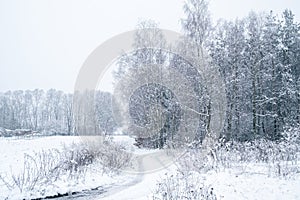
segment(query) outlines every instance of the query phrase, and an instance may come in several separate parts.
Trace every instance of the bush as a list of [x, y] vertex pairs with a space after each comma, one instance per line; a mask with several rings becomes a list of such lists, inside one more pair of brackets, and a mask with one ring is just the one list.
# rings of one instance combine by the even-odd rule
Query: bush
[[106, 137], [104, 138], [95, 136], [87, 139], [85, 139], [85, 145], [89, 154], [93, 156], [98, 161], [99, 161], [104, 171], [108, 172], [114, 172], [118, 173], [120, 170], [125, 168], [126, 167], [130, 166], [132, 158], [132, 154], [127, 152], [126, 153], [126, 148], [123, 144], [114, 143], [110, 137]]
[[34, 153], [34, 155], [24, 154], [23, 166], [21, 167], [19, 172], [13, 172], [9, 175], [4, 176], [4, 174], [0, 175], [0, 178], [7, 188], [11, 190], [17, 188], [21, 193], [24, 191], [30, 191], [34, 189], [36, 185], [51, 182], [59, 177], [60, 173], [60, 169], [59, 164], [61, 159], [57, 150], [53, 149], [54, 150], [42, 151], [38, 153]]
[[[298, 163], [300, 158], [300, 144], [298, 138], [293, 135], [300, 135], [293, 130], [292, 133], [286, 133], [287, 137], [280, 141], [273, 141], [262, 139], [249, 142], [243, 142], [231, 141], [227, 142], [221, 141], [212, 149], [208, 155], [203, 153], [200, 149], [188, 149], [185, 155], [178, 160], [180, 171], [194, 171], [200, 173], [205, 173], [210, 170], [218, 170], [226, 168], [237, 167], [254, 172], [254, 170], [267, 169], [269, 172], [262, 172], [271, 175], [287, 177], [291, 177], [296, 173], [300, 173], [300, 168]], [[262, 168], [257, 167], [253, 169], [250, 168], [255, 165], [257, 166], [263, 165], [266, 167]]]
[[200, 180], [198, 175], [192, 174], [185, 174], [179, 173], [177, 174], [168, 176], [159, 183], [158, 182], [157, 187], [155, 191], [154, 190], [153, 200], [172, 200], [176, 199], [181, 200], [185, 199], [194, 200], [217, 200], [216, 195], [212, 187], [204, 185]]
[[101, 149], [100, 158], [102, 165], [106, 168], [110, 170], [114, 170], [117, 172], [118, 172], [122, 169], [130, 165], [132, 157], [132, 154], [128, 153], [125, 151], [125, 147], [119, 144], [115, 144], [113, 145], [107, 144]]

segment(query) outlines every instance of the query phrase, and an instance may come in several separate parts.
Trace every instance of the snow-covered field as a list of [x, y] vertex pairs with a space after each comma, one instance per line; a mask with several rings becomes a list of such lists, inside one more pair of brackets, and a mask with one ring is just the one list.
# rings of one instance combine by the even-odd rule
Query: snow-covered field
[[[64, 174], [56, 180], [47, 185], [47, 182], [36, 186], [30, 192], [26, 188], [22, 191], [18, 188], [7, 188], [3, 182], [0, 183], [0, 199], [29, 199], [68, 193], [78, 192], [71, 198], [80, 199], [168, 199], [173, 194], [182, 192], [191, 194], [194, 191], [186, 191], [207, 187], [208, 191], [213, 193], [217, 199], [300, 199], [300, 175], [298, 171], [300, 167], [298, 162], [290, 163], [296, 171], [287, 176], [278, 176], [270, 170], [275, 168], [269, 163], [254, 162], [240, 163], [232, 163], [232, 165], [227, 167], [220, 165], [202, 172], [188, 171], [183, 172], [179, 166], [175, 163], [167, 168], [157, 171], [153, 173], [129, 174], [125, 172], [116, 173], [106, 172], [99, 168], [101, 164], [96, 162], [88, 166], [78, 175], [68, 176]], [[0, 155], [1, 159], [0, 168], [0, 173], [2, 177], [9, 177], [13, 174], [17, 174], [22, 171], [24, 160], [24, 153], [32, 155], [36, 152], [46, 151], [53, 148], [60, 150], [75, 143], [80, 143], [80, 137], [62, 136], [52, 136], [50, 137], [24, 138], [0, 138]], [[139, 149], [133, 145], [134, 140], [126, 136], [117, 136], [112, 140], [126, 147], [127, 150], [139, 155], [144, 155], [144, 161], [151, 152], [152, 154], [158, 150], [151, 150]], [[140, 161], [139, 167], [146, 168], [147, 163]], [[67, 196], [62, 199], [69, 199]]]
[[[80, 172], [68, 175], [64, 174], [55, 181], [48, 185], [47, 183], [35, 186], [33, 190], [29, 192], [25, 186], [22, 192], [18, 187], [16, 187], [10, 189], [0, 180], [0, 199], [20, 199], [24, 198], [28, 199], [55, 195], [75, 192], [79, 192], [92, 189], [94, 190], [98, 188], [101, 189], [98, 193], [102, 193], [102, 187], [110, 187], [110, 185], [128, 181], [129, 179], [133, 179], [134, 177], [130, 175], [119, 175], [104, 173], [99, 163], [90, 165]], [[0, 138], [0, 157], [1, 155], [0, 172], [1, 176], [7, 180], [10, 180], [12, 175], [18, 176], [20, 173], [22, 175], [24, 168], [24, 155], [26, 154], [34, 156], [37, 152], [47, 151], [53, 149], [60, 151], [65, 148], [69, 148], [73, 145], [81, 141], [81, 137], [65, 136], [51, 136], [49, 137], [25, 138]], [[25, 170], [25, 178], [27, 176]]]
[[12, 167], [12, 170], [17, 170], [23, 163], [24, 152], [29, 154], [43, 150], [54, 149], [52, 148], [62, 149], [64, 145], [69, 145], [75, 142], [75, 143], [80, 141], [80, 137], [66, 136], [53, 136], [51, 137], [43, 137], [29, 138], [31, 137], [26, 138], [24, 137], [0, 138], [0, 153], [1, 157], [0, 170], [2, 172], [9, 172]]

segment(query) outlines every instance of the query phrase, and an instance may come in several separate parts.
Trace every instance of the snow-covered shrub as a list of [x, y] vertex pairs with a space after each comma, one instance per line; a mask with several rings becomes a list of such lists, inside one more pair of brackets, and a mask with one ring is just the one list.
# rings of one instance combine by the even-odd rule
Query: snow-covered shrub
[[[269, 176], [293, 177], [294, 173], [300, 173], [300, 167], [299, 162], [300, 156], [299, 129], [295, 128], [284, 132], [283, 134], [285, 137], [280, 141], [274, 141], [263, 139], [255, 140], [246, 142], [232, 141], [226, 141], [221, 140], [209, 151], [202, 150], [201, 147], [197, 148], [191, 148], [186, 151], [185, 155], [178, 159], [179, 170], [183, 172], [188, 171], [192, 171], [200, 173], [205, 173], [211, 170], [219, 170], [228, 168], [237, 167], [243, 171], [263, 173], [268, 173]], [[268, 170], [263, 172], [258, 170]]]
[[83, 139], [84, 142], [78, 144], [74, 144], [69, 147], [65, 148], [65, 157], [67, 157], [66, 161], [63, 165], [63, 167], [68, 169], [77, 171], [78, 167], [88, 165], [94, 162], [98, 162], [103, 171], [110, 172], [117, 172], [122, 169], [130, 165], [131, 163], [132, 154], [128, 153], [124, 145], [113, 142], [111, 138], [107, 137], [104, 138], [95, 136], [97, 137], [92, 137], [87, 139]]
[[286, 130], [282, 133], [283, 137], [283, 140], [287, 142], [288, 143], [296, 144], [300, 145], [300, 124], [294, 127], [288, 127], [284, 129]]
[[185, 199], [194, 200], [216, 200], [217, 198], [215, 193], [212, 187], [210, 186], [204, 185], [200, 178], [197, 174], [193, 174], [189, 173], [189, 174], [178, 173], [175, 175], [169, 175], [157, 184], [157, 187], [153, 193], [153, 200], [172, 200], [176, 199], [181, 200]]
[[30, 191], [34, 189], [36, 185], [41, 184], [52, 182], [58, 178], [60, 174], [60, 160], [61, 158], [59, 152], [55, 149], [51, 149], [53, 150], [37, 152], [32, 155], [24, 154], [23, 164], [18, 172], [13, 172], [9, 175], [0, 174], [0, 178], [9, 190], [18, 189], [21, 193], [24, 191]]
[[210, 154], [208, 155], [204, 153], [201, 149], [189, 149], [185, 152], [184, 156], [182, 156], [177, 160], [176, 164], [178, 165], [179, 169], [182, 173], [186, 173], [192, 171], [196, 172], [205, 173], [211, 170], [216, 169], [216, 164], [214, 156]]
[[126, 167], [130, 166], [132, 157], [132, 154], [126, 151], [126, 147], [121, 144], [115, 143], [109, 139], [108, 139], [104, 141], [100, 147], [98, 147], [99, 152], [98, 154], [99, 160], [104, 168], [102, 169], [117, 172]]
[[80, 143], [78, 144], [74, 143], [69, 146], [64, 146], [63, 150], [60, 155], [62, 159], [59, 165], [60, 168], [64, 170], [69, 172], [71, 174], [74, 172], [80, 172], [80, 170], [84, 170], [81, 168], [92, 163], [96, 157], [95, 152], [91, 151], [88, 147]]
[[227, 148], [221, 147], [217, 149], [216, 154], [217, 152], [218, 164], [220, 166], [227, 167], [238, 166], [236, 165], [247, 167], [248, 164], [264, 165], [268, 170], [268, 175], [273, 176], [292, 177], [296, 173], [300, 173], [299, 158], [300, 160], [300, 146], [298, 140], [296, 139], [293, 140], [284, 138], [283, 140], [279, 141], [273, 141], [262, 139], [244, 143], [236, 142], [230, 142], [230, 144], [227, 143]]

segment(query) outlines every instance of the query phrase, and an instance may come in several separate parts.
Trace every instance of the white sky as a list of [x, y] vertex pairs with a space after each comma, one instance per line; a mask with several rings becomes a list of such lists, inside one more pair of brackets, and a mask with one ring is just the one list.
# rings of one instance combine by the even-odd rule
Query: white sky
[[[111, 37], [122, 32], [134, 29], [138, 21], [142, 19], [152, 19], [159, 22], [161, 28], [169, 29], [177, 31], [181, 30], [179, 21], [183, 16], [182, 6], [184, 1], [178, 0], [90, 0], [0, 0], [0, 91], [14, 90], [19, 89], [33, 89], [38, 88], [45, 89], [54, 88], [70, 92], [74, 90], [74, 84], [79, 70], [82, 64], [90, 53], [100, 44]], [[211, 0], [210, 9], [214, 19], [222, 18], [229, 19], [240, 18], [246, 16], [250, 10], [261, 11], [269, 11], [271, 9], [280, 14], [286, 8], [291, 9], [296, 16], [296, 20], [300, 22], [300, 0]]]

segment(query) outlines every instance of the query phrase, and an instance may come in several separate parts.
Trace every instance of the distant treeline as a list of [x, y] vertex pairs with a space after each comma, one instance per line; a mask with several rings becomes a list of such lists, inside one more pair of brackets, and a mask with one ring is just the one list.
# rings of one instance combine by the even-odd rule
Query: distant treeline
[[[73, 109], [73, 94], [64, 93], [64, 92], [53, 89], [46, 91], [37, 89], [35, 90], [28, 90], [24, 91], [20, 90], [14, 91], [9, 91], [4, 93], [0, 93], [0, 127], [11, 130], [20, 129], [27, 129], [40, 132], [46, 134], [69, 134], [71, 135], [76, 134]], [[109, 93], [97, 91], [94, 96], [95, 101], [95, 112], [99, 127], [101, 126], [102, 131], [107, 134], [113, 132], [116, 126], [113, 120], [111, 109], [111, 96]]]

